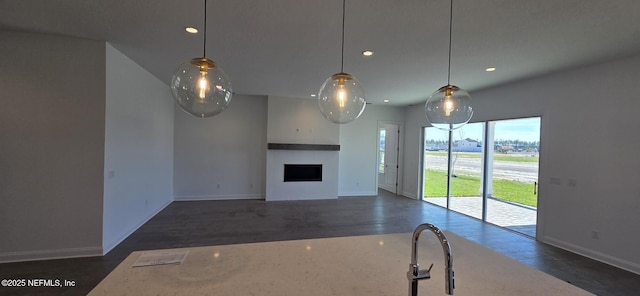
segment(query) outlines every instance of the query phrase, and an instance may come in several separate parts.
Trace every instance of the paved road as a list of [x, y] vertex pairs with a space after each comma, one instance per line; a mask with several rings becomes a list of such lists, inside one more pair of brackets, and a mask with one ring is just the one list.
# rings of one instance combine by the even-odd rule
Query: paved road
[[[504, 179], [530, 183], [537, 182], [538, 178], [538, 163], [529, 163], [505, 161], [494, 161], [493, 166], [493, 176], [497, 179]], [[463, 174], [475, 175], [479, 176], [481, 169], [481, 158], [471, 158], [459, 157], [454, 159], [454, 173]], [[434, 155], [426, 155], [425, 160], [428, 169], [447, 171], [447, 161], [446, 157]]]

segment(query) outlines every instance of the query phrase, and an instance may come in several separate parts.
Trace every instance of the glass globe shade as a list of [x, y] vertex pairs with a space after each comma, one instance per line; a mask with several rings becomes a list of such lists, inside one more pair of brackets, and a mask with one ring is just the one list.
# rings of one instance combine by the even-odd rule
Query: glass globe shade
[[320, 89], [318, 96], [318, 100], [319, 108], [324, 117], [330, 121], [336, 123], [341, 124], [350, 122], [358, 118], [364, 111], [366, 104], [363, 88], [358, 80], [349, 74], [341, 72], [333, 75], [326, 80]]
[[450, 131], [464, 126], [471, 118], [473, 114], [473, 110], [471, 104], [471, 97], [465, 90], [453, 85], [446, 85], [439, 89], [430, 96], [425, 105], [425, 114], [432, 126], [442, 130]]
[[182, 109], [193, 116], [201, 118], [208, 117], [218, 114], [226, 109], [230, 102], [232, 95], [232, 86], [224, 71], [211, 60], [203, 57], [189, 60], [180, 65], [177, 70], [172, 79], [171, 86], [172, 93], [175, 100]]

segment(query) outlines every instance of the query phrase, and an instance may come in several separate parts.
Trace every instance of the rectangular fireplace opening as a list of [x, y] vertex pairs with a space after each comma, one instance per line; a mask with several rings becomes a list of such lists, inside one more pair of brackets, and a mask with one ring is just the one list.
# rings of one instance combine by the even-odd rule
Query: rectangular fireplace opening
[[322, 181], [322, 164], [284, 164], [284, 182], [295, 182], [316, 181], [314, 182]]

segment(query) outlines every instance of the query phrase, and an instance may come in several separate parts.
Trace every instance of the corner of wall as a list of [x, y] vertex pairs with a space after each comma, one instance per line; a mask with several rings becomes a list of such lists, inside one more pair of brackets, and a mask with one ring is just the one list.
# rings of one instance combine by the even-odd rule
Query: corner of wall
[[106, 253], [173, 201], [173, 165], [174, 119], [173, 100], [168, 86], [123, 54], [110, 44], [106, 43], [106, 101], [105, 124], [104, 163], [103, 179], [104, 185], [103, 200], [102, 239], [103, 253]]

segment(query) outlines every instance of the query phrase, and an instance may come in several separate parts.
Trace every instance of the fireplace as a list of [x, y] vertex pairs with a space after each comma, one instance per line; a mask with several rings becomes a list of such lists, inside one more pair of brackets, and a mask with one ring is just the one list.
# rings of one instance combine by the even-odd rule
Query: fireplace
[[268, 143], [266, 170], [266, 201], [295, 200], [336, 199], [338, 188], [339, 145], [297, 144]]
[[322, 182], [322, 164], [284, 164], [284, 182]]

